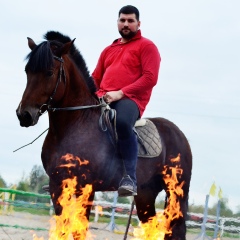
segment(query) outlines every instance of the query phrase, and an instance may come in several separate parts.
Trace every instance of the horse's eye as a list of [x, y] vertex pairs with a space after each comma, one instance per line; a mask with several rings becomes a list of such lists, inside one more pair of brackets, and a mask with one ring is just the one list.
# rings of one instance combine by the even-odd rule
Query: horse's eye
[[52, 70], [48, 70], [50, 71], [47, 71], [46, 75], [49, 77], [51, 77], [53, 75], [53, 71]]

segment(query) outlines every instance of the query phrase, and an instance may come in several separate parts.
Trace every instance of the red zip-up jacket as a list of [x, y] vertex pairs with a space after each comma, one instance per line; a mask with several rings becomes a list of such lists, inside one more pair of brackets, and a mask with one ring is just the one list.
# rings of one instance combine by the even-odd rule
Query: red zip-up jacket
[[122, 90], [124, 96], [135, 101], [139, 108], [141, 117], [150, 99], [153, 87], [157, 84], [161, 58], [157, 48], [153, 42], [141, 36], [141, 32], [139, 29], [138, 32], [131, 40], [126, 43], [121, 43], [120, 38], [116, 40], [109, 46], [105, 48], [101, 54], [96, 67], [92, 75], [98, 90], [96, 93], [98, 97], [101, 97], [107, 93], [105, 92]]

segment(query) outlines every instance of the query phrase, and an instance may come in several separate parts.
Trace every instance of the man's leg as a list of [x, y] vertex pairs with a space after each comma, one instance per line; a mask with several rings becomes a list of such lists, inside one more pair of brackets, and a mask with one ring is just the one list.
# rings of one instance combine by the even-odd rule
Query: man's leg
[[135, 102], [129, 99], [124, 99], [111, 103], [111, 107], [115, 109], [117, 113], [116, 116], [116, 125], [118, 136], [118, 149], [120, 153], [123, 162], [124, 174], [123, 178], [120, 183], [118, 191], [119, 196], [129, 196], [137, 194], [137, 190], [136, 183], [137, 185], [136, 173], [136, 169], [138, 148], [137, 139], [135, 134], [133, 131], [133, 127], [136, 121], [139, 117], [139, 111], [138, 107]]

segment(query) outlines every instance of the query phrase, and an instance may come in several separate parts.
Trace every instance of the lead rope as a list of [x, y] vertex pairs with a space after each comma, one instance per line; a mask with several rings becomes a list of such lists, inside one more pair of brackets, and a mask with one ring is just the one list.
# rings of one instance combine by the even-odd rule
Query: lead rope
[[48, 131], [49, 128], [48, 128], [43, 132], [36, 138], [31, 142], [13, 151], [14, 152], [15, 152], [33, 143], [34, 142], [47, 131]]

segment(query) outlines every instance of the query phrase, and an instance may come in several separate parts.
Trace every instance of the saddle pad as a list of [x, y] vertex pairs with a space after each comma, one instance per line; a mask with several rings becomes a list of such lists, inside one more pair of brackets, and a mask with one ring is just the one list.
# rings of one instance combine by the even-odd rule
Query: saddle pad
[[135, 130], [138, 137], [138, 155], [139, 157], [148, 158], [153, 158], [159, 156], [162, 150], [162, 148], [161, 139], [157, 129], [153, 122], [148, 119], [146, 119], [146, 124], [143, 126], [137, 127], [136, 125]]

